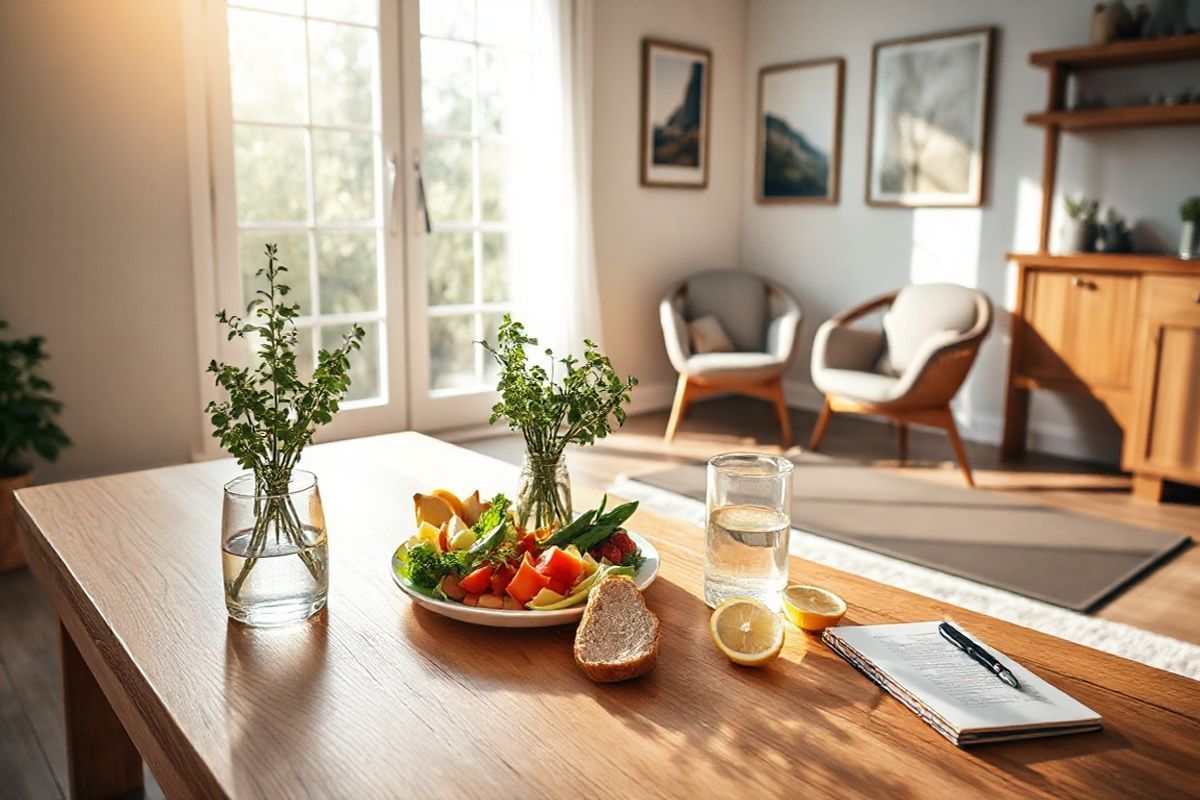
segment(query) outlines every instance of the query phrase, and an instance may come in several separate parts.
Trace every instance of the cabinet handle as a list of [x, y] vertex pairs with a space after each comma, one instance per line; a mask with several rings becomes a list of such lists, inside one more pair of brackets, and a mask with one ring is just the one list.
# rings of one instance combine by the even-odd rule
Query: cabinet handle
[[1084, 283], [1083, 279], [1077, 276], [1073, 276], [1071, 282], [1074, 287], [1083, 287], [1085, 282]]
[[1196, 303], [1200, 303], [1200, 291], [1199, 291], [1194, 295], [1194, 300]]

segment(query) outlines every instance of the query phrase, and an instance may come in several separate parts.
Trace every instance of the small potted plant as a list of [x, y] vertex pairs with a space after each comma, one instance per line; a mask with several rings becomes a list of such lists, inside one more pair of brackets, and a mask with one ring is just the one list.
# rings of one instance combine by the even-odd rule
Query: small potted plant
[[252, 366], [243, 367], [212, 361], [207, 369], [227, 397], [207, 406], [214, 436], [247, 472], [225, 485], [221, 540], [226, 605], [230, 618], [254, 626], [273, 626], [308, 618], [325, 606], [328, 589], [328, 557], [327, 534], [316, 475], [296, 468], [304, 448], [312, 442], [316, 428], [331, 421], [351, 383], [349, 353], [360, 348], [365, 332], [355, 323], [337, 349], [319, 351], [316, 369], [307, 383], [300, 378], [296, 358], [298, 305], [286, 303], [289, 287], [280, 280], [287, 268], [278, 262], [276, 245], [266, 245], [267, 264], [255, 274], [266, 281], [245, 311], [252, 322], [220, 311], [217, 319], [229, 328], [228, 339], [240, 338], [258, 346]]
[[526, 335], [523, 326], [506, 314], [499, 328], [496, 345], [479, 342], [498, 363], [500, 401], [493, 406], [490, 425], [504, 418], [512, 431], [520, 431], [526, 445], [517, 497], [517, 515], [520, 526], [535, 530], [572, 521], [572, 506], [564, 450], [568, 444], [591, 445], [625, 423], [625, 407], [638, 380], [632, 376], [622, 379], [594, 342], [585, 339], [583, 360], [570, 356], [556, 359], [551, 349], [544, 349], [545, 364], [530, 362], [526, 348], [536, 348], [539, 341]]
[[1064, 253], [1090, 252], [1096, 233], [1096, 217], [1098, 209], [1098, 202], [1087, 198], [1082, 195], [1073, 198], [1064, 197], [1064, 204], [1067, 215], [1059, 230], [1058, 251]]
[[1190, 197], [1180, 205], [1180, 216], [1183, 223], [1179, 248], [1179, 256], [1184, 259], [1191, 259], [1200, 257], [1200, 195]]
[[[37, 370], [48, 357], [43, 348], [43, 338], [35, 336], [22, 339], [0, 340], [0, 571], [20, 566], [24, 561], [17, 537], [13, 495], [16, 490], [33, 485], [34, 473], [30, 458], [36, 456], [47, 461], [55, 461], [61, 448], [71, 443], [56, 421], [63, 405], [51, 395], [53, 387]], [[7, 322], [0, 320], [0, 330], [7, 328]]]

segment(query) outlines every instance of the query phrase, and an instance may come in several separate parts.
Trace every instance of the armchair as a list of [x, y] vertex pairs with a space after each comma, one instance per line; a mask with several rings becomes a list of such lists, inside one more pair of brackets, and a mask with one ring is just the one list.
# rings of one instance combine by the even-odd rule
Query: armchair
[[[783, 388], [783, 376], [794, 355], [802, 313], [796, 300], [780, 286], [752, 273], [741, 271], [710, 271], [693, 276], [672, 286], [660, 302], [660, 317], [668, 356], [679, 375], [675, 397], [665, 437], [668, 442], [673, 439], [680, 422], [693, 401], [721, 393], [742, 394], [770, 401], [778, 417], [785, 448], [792, 444], [792, 433]], [[733, 352], [693, 353], [687, 323], [709, 315], [717, 318], [733, 345]]]
[[[907, 458], [907, 425], [913, 423], [945, 429], [968, 487], [975, 484], [949, 405], [964, 381], [990, 328], [992, 317], [991, 304], [983, 293], [953, 284], [913, 285], [874, 299], [835, 316], [820, 327], [813, 343], [811, 369], [813, 383], [826, 396], [808, 447], [816, 451], [834, 413], [852, 413], [888, 416], [896, 421], [901, 463]], [[884, 310], [882, 330], [851, 327], [852, 322], [877, 310]]]

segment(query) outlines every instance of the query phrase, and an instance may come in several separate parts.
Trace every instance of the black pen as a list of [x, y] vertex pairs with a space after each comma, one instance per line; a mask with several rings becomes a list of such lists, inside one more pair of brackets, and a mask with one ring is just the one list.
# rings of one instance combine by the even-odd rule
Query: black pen
[[941, 622], [938, 629], [940, 634], [953, 645], [963, 651], [973, 659], [984, 666], [1002, 681], [1014, 688], [1019, 688], [1019, 684], [1015, 676], [986, 650], [948, 622]]

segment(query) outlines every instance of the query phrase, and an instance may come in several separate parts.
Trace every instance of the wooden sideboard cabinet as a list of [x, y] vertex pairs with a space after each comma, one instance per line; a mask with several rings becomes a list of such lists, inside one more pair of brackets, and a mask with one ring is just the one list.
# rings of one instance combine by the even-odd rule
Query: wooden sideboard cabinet
[[1017, 266], [1017, 298], [1014, 313], [1002, 453], [1007, 457], [1019, 456], [1025, 449], [1030, 391], [1038, 389], [1088, 394], [1104, 404], [1123, 431], [1122, 467], [1134, 474], [1135, 495], [1160, 500], [1164, 479], [1200, 485], [1200, 264], [1164, 256], [1129, 254], [1083, 254], [1064, 256], [1036, 254], [1008, 256]]

